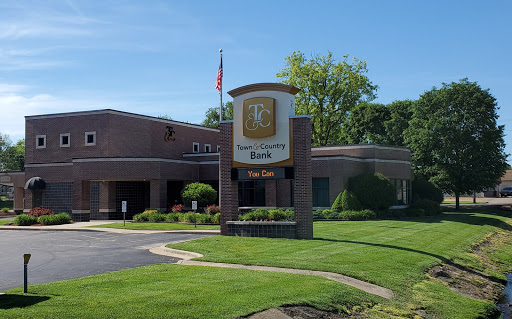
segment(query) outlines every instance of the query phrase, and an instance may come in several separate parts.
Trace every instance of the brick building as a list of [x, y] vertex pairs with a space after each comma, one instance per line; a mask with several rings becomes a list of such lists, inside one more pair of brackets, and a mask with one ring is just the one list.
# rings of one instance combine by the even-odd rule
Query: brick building
[[[25, 180], [28, 185], [37, 178], [44, 181], [44, 187], [29, 187], [25, 190], [24, 209], [40, 206], [59, 212], [71, 213], [74, 220], [105, 219], [121, 219], [121, 201], [128, 201], [127, 219], [149, 207], [164, 210], [176, 203], [181, 203], [180, 192], [186, 184], [197, 181], [210, 184], [218, 190], [220, 135], [219, 130], [186, 123], [112, 110], [91, 111], [31, 116], [26, 116], [26, 151]], [[366, 172], [380, 172], [389, 177], [397, 188], [397, 205], [407, 204], [410, 197], [410, 183], [412, 176], [410, 161], [410, 152], [407, 148], [376, 145], [344, 145], [311, 148], [313, 208], [329, 207], [340, 192], [347, 187], [348, 178]], [[238, 198], [240, 207], [290, 207], [293, 200], [293, 180], [239, 181]]]

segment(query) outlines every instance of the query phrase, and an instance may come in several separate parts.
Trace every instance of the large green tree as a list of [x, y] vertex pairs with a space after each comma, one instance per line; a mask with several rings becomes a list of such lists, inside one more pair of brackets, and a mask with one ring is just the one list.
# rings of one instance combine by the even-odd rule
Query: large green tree
[[[219, 128], [219, 117], [220, 119], [219, 111], [219, 107], [214, 107], [208, 109], [205, 114], [205, 120], [200, 124], [203, 126], [215, 128]], [[232, 120], [233, 118], [233, 105], [232, 101], [227, 101], [223, 106], [223, 120]]]
[[0, 134], [0, 171], [19, 171], [24, 170], [25, 156], [25, 140], [20, 140], [15, 144], [13, 145], [8, 135], [6, 134]]
[[424, 93], [413, 105], [413, 115], [406, 133], [406, 142], [412, 150], [412, 157], [415, 173], [432, 181], [445, 192], [455, 193], [456, 199], [456, 208], [459, 209], [459, 198], [461, 194], [484, 190], [497, 184], [499, 179], [504, 173], [507, 165], [504, 150], [504, 126], [497, 126], [497, 103], [495, 98], [490, 94], [488, 89], [483, 89], [475, 82], [469, 82], [466, 78], [449, 84], [443, 83], [442, 88], [435, 88]]
[[388, 120], [384, 124], [386, 135], [385, 144], [399, 146], [405, 146], [405, 134], [409, 125], [409, 121], [411, 120], [413, 111], [412, 107], [414, 102], [410, 100], [398, 100], [386, 105], [390, 116]]
[[369, 143], [386, 144], [386, 132], [384, 123], [390, 119], [390, 113], [384, 104], [368, 103], [362, 103], [355, 107], [350, 113], [346, 121], [344, 121], [342, 129], [344, 142], [351, 144], [364, 144]]
[[325, 56], [317, 56], [307, 59], [304, 54], [299, 51], [295, 51], [285, 59], [287, 65], [276, 76], [284, 83], [300, 88], [301, 90], [295, 97], [295, 108], [297, 115], [311, 115], [312, 145], [326, 145], [339, 143], [342, 135], [341, 130], [342, 124], [351, 110], [360, 103], [375, 99], [377, 86], [372, 84], [367, 75], [366, 61], [359, 61], [354, 57], [350, 63], [346, 54], [339, 63], [330, 52]]

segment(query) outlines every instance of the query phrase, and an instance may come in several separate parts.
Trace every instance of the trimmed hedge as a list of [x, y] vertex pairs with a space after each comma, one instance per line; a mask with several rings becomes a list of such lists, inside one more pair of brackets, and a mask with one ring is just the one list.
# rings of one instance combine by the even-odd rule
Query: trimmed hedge
[[61, 213], [57, 214], [47, 215], [42, 215], [37, 219], [40, 224], [47, 225], [56, 225], [67, 224], [71, 223], [72, 220], [70, 215], [66, 213]]
[[362, 220], [377, 219], [377, 214], [373, 211], [368, 209], [362, 210], [347, 210], [339, 212], [332, 210], [328, 209], [326, 210], [318, 210], [313, 213], [313, 218], [316, 219], [344, 220]]
[[357, 211], [361, 210], [361, 205], [358, 199], [354, 193], [350, 191], [346, 190], [343, 191], [341, 201], [343, 211]]
[[285, 221], [285, 220], [289, 221], [293, 221], [295, 216], [294, 211], [290, 209], [285, 210], [281, 208], [277, 209], [265, 209], [261, 208], [252, 210], [247, 213], [238, 216], [239, 220], [246, 221]]
[[432, 183], [428, 181], [424, 180], [414, 180], [412, 183], [413, 202], [420, 200], [426, 199], [431, 200], [440, 204], [443, 202], [444, 198], [443, 194], [440, 188], [439, 188]]
[[432, 200], [426, 199], [422, 199], [410, 205], [410, 209], [423, 209], [427, 215], [438, 215], [442, 213], [442, 210], [439, 203]]
[[17, 225], [20, 226], [29, 226], [37, 223], [37, 217], [30, 215], [26, 214], [22, 214], [15, 217], [13, 222]]
[[380, 173], [376, 173], [374, 174], [362, 174], [349, 179], [349, 185], [348, 189], [353, 192], [360, 202], [362, 207], [374, 210], [383, 210], [387, 209], [395, 203], [395, 190], [389, 179]]
[[195, 213], [191, 212], [183, 213], [172, 213], [166, 214], [159, 212], [146, 211], [139, 214], [134, 215], [132, 219], [136, 222], [182, 222], [204, 224], [220, 224], [220, 213], [213, 214]]
[[334, 202], [331, 208], [332, 211], [336, 211], [338, 212], [343, 210], [342, 203], [342, 195], [346, 190], [342, 193], [339, 193]]

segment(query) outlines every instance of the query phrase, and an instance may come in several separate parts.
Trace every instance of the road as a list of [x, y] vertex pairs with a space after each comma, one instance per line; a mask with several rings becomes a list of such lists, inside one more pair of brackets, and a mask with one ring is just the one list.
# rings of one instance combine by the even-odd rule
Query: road
[[203, 234], [187, 234], [171, 233], [149, 234], [121, 234], [97, 232], [63, 231], [34, 231], [0, 230], [0, 292], [23, 285], [23, 254], [32, 254], [28, 267], [28, 280], [29, 284], [57, 281], [81, 277], [158, 263], [176, 263], [178, 259], [149, 253], [149, 248], [173, 242], [200, 238], [208, 236]]

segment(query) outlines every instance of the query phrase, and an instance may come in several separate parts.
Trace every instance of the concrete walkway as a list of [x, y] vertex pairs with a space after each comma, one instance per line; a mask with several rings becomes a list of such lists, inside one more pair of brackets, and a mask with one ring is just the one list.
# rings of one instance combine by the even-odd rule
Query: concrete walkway
[[389, 289], [366, 282], [350, 277], [335, 273], [318, 271], [297, 269], [273, 267], [236, 264], [218, 263], [213, 262], [195, 261], [189, 259], [203, 257], [203, 255], [197, 253], [173, 249], [163, 246], [150, 249], [150, 252], [157, 254], [183, 259], [177, 262], [183, 265], [203, 266], [227, 268], [244, 269], [262, 271], [267, 271], [319, 276], [342, 283], [375, 295], [388, 299], [394, 297], [394, 293]]

